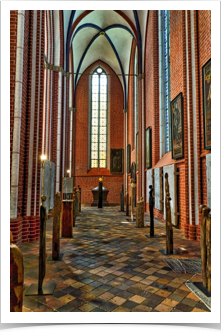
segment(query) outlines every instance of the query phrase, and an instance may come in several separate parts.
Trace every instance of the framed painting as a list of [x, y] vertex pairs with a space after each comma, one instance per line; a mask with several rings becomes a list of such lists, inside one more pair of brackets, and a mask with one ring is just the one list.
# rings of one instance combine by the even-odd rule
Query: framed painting
[[136, 170], [138, 170], [138, 132], [136, 135]]
[[127, 149], [127, 173], [130, 173], [131, 171], [131, 146], [132, 145], [128, 144]]
[[202, 70], [202, 74], [203, 92], [203, 114], [204, 134], [204, 149], [211, 149], [211, 59], [203, 66]]
[[182, 91], [171, 103], [171, 117], [172, 143], [172, 158], [175, 159], [182, 158], [184, 155], [184, 141], [183, 143], [184, 137], [183, 114], [183, 104]]
[[123, 168], [124, 154], [124, 150], [122, 149], [111, 149], [110, 154], [110, 172], [113, 174], [123, 174]]
[[145, 131], [145, 168], [150, 168], [152, 167], [152, 163], [151, 146], [151, 127], [148, 127]]

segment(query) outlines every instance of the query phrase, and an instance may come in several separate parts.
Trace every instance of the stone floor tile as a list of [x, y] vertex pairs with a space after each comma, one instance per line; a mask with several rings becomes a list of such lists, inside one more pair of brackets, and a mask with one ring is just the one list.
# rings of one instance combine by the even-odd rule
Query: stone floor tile
[[[140, 229], [131, 224], [122, 223], [127, 217], [118, 211], [120, 207], [106, 207], [100, 210], [82, 205], [82, 213], [77, 216], [73, 239], [62, 238], [61, 245], [61, 251], [66, 253], [61, 261], [47, 261], [47, 271], [44, 282], [53, 280], [57, 284], [53, 296], [40, 296], [36, 298], [24, 296], [24, 310], [31, 311], [80, 312], [82, 306], [86, 310], [106, 312], [113, 311], [132, 311], [136, 312], [149, 311], [156, 312], [168, 310], [172, 308], [171, 312], [190, 311], [209, 311], [189, 290], [185, 285], [186, 280], [201, 281], [201, 275], [185, 274], [177, 274], [167, 266], [164, 261], [165, 257], [159, 252], [159, 247], [165, 247], [165, 239], [147, 239], [144, 235], [150, 233], [147, 227]], [[21, 249], [24, 258], [25, 292], [28, 286], [35, 282], [38, 275], [38, 260], [39, 240], [33, 243], [21, 244]], [[200, 243], [184, 239], [182, 230], [174, 229], [177, 244], [186, 248], [189, 252], [184, 258], [193, 258], [200, 257]], [[51, 255], [51, 244], [53, 220], [51, 217], [47, 222], [46, 242], [47, 256]], [[165, 228], [165, 224], [155, 217], [155, 224], [156, 232], [161, 233]], [[145, 212], [145, 225], [149, 224], [149, 217]], [[140, 296], [144, 302], [136, 303], [135, 298], [139, 302]], [[60, 300], [66, 298], [66, 303]], [[119, 304], [122, 300], [125, 303]]]
[[207, 311], [197, 308], [195, 308], [190, 312], [207, 312]]
[[155, 294], [153, 295], [150, 297], [149, 297], [141, 304], [146, 305], [149, 307], [154, 308], [164, 300], [165, 298]]
[[79, 297], [79, 299], [85, 301], [85, 302], [90, 301], [96, 298], [96, 296], [94, 295], [92, 295], [88, 293], [82, 293]]
[[101, 300], [106, 300], [107, 301], [113, 298], [115, 295], [111, 293], [107, 292], [104, 293], [98, 296], [98, 298], [103, 299]]
[[151, 285], [146, 287], [145, 290], [146, 290], [151, 293], [155, 293], [160, 290], [158, 289], [160, 288], [152, 287], [152, 283]]
[[185, 298], [180, 302], [189, 306], [196, 307], [196, 306], [198, 303], [199, 302], [192, 299], [185, 297], [187, 298]]
[[170, 307], [175, 307], [179, 302], [176, 301], [168, 298], [166, 298], [163, 302], [162, 300], [162, 304], [165, 305], [169, 306]]
[[191, 293], [188, 294], [186, 298], [189, 298], [195, 301], [199, 302], [200, 300], [195, 294], [191, 292]]
[[123, 307], [131, 310], [137, 306], [137, 303], [136, 303], [132, 301], [128, 300], [122, 304], [122, 308]]
[[84, 292], [89, 292], [93, 290], [95, 288], [90, 285], [85, 285], [79, 289]]
[[97, 307], [90, 312], [104, 312], [106, 311], [98, 307]]
[[109, 311], [113, 311], [117, 306], [117, 305], [110, 302], [105, 302], [105, 304], [103, 304], [99, 307], [102, 309], [109, 312]]
[[141, 304], [142, 305], [139, 305], [132, 309], [132, 312], [148, 312], [152, 311], [152, 308], [146, 306]]
[[197, 303], [196, 308], [201, 309], [206, 311], [210, 311], [209, 310], [204, 304], [205, 303], [202, 303], [201, 301]]
[[113, 311], [112, 309], [112, 312], [130, 312], [130, 309], [125, 308], [121, 306], [116, 307]]
[[130, 300], [131, 301], [141, 304], [146, 298], [144, 297], [142, 297], [138, 295], [135, 295], [131, 297]]
[[119, 306], [123, 304], [126, 300], [126, 299], [119, 296], [117, 296], [113, 297], [113, 298], [108, 301], [112, 303], [113, 303]]
[[58, 311], [46, 305], [44, 305], [32, 311], [37, 312], [54, 312]]
[[75, 297], [69, 294], [66, 294], [58, 299], [63, 302], [65, 303], [63, 304], [66, 304], [71, 301], [75, 299]]
[[183, 312], [188, 312], [192, 311], [193, 307], [186, 305], [182, 303], [179, 303], [175, 308]]
[[159, 305], [155, 307], [155, 311], [156, 310], [160, 312], [170, 312], [172, 309], [172, 307], [170, 307], [161, 303], [160, 305], [159, 303]]
[[84, 312], [89, 312], [96, 308], [96, 306], [95, 306], [90, 303], [86, 303], [84, 304], [78, 308], [80, 310]]
[[183, 297], [173, 293], [167, 298], [173, 300], [179, 303], [180, 302], [182, 301]]

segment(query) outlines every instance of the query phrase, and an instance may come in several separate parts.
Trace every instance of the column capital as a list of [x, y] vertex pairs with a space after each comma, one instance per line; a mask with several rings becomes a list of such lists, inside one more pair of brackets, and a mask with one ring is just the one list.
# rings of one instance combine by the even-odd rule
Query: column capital
[[137, 78], [139, 80], [144, 79], [145, 75], [145, 73], [142, 73], [138, 75]]

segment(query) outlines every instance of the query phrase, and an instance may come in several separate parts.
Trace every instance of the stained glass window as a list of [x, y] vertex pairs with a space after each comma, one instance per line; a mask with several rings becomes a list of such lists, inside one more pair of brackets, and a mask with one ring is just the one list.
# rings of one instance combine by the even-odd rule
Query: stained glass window
[[[135, 131], [135, 147], [136, 145], [136, 135], [138, 131], [138, 97], [137, 99], [138, 91], [138, 86], [137, 76], [134, 76], [134, 111], [135, 109], [134, 113]], [[137, 75], [138, 73], [138, 69], [137, 52], [137, 48], [136, 46], [135, 55], [134, 70], [134, 74]]]
[[107, 168], [106, 162], [107, 146], [106, 141], [107, 143], [107, 76], [102, 68], [98, 67], [94, 72], [92, 76], [92, 100], [91, 123], [91, 168]]
[[162, 10], [162, 43], [163, 48], [162, 46], [163, 55], [162, 53], [163, 70], [162, 74], [163, 82], [163, 89], [164, 101], [162, 102], [164, 111], [164, 133], [165, 149], [165, 153], [170, 151], [171, 149], [170, 136], [170, 116], [169, 112], [170, 106], [170, 28], [169, 11], [165, 10]]

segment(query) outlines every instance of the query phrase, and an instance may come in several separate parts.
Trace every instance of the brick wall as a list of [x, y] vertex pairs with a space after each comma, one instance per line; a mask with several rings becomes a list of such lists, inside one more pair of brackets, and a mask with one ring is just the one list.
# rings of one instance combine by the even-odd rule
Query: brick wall
[[[183, 106], [184, 116], [183, 120], [184, 128], [184, 158], [176, 161], [172, 159], [170, 152], [164, 165], [159, 159], [159, 96], [158, 33], [158, 11], [149, 11], [146, 30], [145, 65], [145, 128], [152, 126], [152, 168], [157, 167], [171, 164], [176, 163], [179, 172], [178, 181], [178, 196], [179, 226], [184, 232], [185, 237], [192, 240], [200, 238], [200, 226], [194, 225], [198, 222], [195, 218], [194, 191], [194, 169], [193, 158], [194, 154], [193, 137], [193, 119], [192, 88], [191, 27], [190, 11], [187, 11], [187, 23], [188, 39], [186, 42], [185, 11], [177, 11], [175, 10], [170, 12], [170, 54], [171, 76], [171, 101], [182, 91], [183, 97]], [[204, 149], [203, 134], [203, 111], [202, 88], [202, 67], [211, 58], [211, 15], [210, 11], [194, 11], [195, 62], [196, 102], [196, 108], [197, 154], [198, 178], [198, 197], [199, 205], [203, 203], [207, 205], [206, 167], [206, 154], [211, 152]], [[133, 108], [133, 82], [130, 78], [128, 93], [128, 114], [130, 117], [128, 121], [128, 142], [132, 142], [133, 129], [133, 125], [131, 120]], [[164, 219], [163, 213], [154, 209], [155, 216]], [[189, 219], [189, 203], [191, 207], [191, 226]], [[189, 64], [188, 71], [188, 86], [187, 83], [187, 70], [186, 63], [187, 59]], [[134, 71], [132, 59], [130, 63], [130, 72]], [[135, 151], [132, 151], [132, 161], [135, 161]], [[131, 52], [131, 60], [134, 51], [134, 46], [132, 46]], [[149, 207], [146, 203], [146, 211], [149, 212]], [[145, 187], [146, 197], [148, 194], [145, 182]], [[189, 97], [189, 103], [187, 106], [187, 94]], [[189, 195], [189, 186], [190, 190], [191, 195]], [[138, 98], [141, 98], [140, 93]]]
[[[80, 185], [82, 189], [82, 203], [91, 203], [93, 199], [91, 190], [98, 186], [98, 182], [99, 176], [104, 175], [104, 180], [103, 184], [105, 188], [109, 190], [108, 199], [109, 203], [115, 203], [119, 204], [121, 188], [123, 181], [123, 175], [112, 175], [108, 169], [88, 169], [88, 143], [89, 95], [89, 87], [91, 76], [87, 75], [82, 75], [78, 83], [76, 90], [76, 107], [74, 137], [75, 145], [74, 162], [75, 174], [74, 172], [75, 180], [75, 186]], [[123, 90], [120, 82], [117, 76], [110, 75], [108, 76], [109, 104], [110, 121], [108, 130], [110, 135], [109, 154], [112, 147], [118, 149], [123, 148], [123, 110], [124, 106], [123, 101]], [[89, 74], [99, 63], [108, 72], [106, 73], [114, 74], [113, 70], [108, 65], [100, 61], [98, 61], [87, 68], [84, 73]]]

